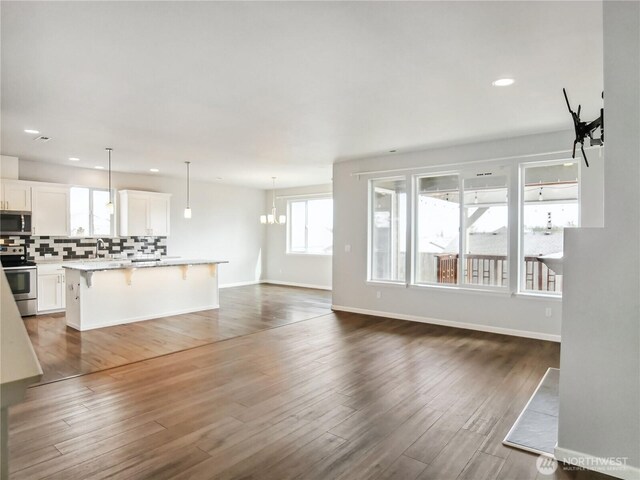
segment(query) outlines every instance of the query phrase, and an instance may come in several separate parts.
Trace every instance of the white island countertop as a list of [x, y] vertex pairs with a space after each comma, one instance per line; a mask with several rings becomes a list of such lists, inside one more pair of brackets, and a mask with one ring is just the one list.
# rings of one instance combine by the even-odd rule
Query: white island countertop
[[198, 259], [191, 259], [173, 258], [171, 259], [147, 260], [107, 260], [101, 261], [93, 260], [86, 262], [73, 262], [63, 263], [62, 267], [68, 269], [77, 270], [83, 272], [92, 272], [109, 270], [130, 269], [144, 268], [165, 267], [181, 266], [204, 265], [229, 263], [224, 260]]
[[67, 325], [78, 330], [86, 330], [219, 308], [218, 281], [219, 265], [227, 262], [222, 260], [204, 259], [167, 258], [155, 260], [113, 260], [77, 262], [70, 262], [62, 265], [65, 270], [66, 314]]

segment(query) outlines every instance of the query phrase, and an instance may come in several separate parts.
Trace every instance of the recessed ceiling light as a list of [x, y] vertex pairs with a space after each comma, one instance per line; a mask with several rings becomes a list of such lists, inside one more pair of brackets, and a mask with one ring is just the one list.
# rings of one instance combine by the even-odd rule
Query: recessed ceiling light
[[80, 159], [76, 157], [69, 157], [70, 162], [71, 161], [75, 161], [74, 162], [80, 161]]
[[96, 166], [93, 168], [98, 169], [100, 169], [101, 170], [105, 168], [102, 166]]
[[149, 171], [155, 173], [159, 172], [159, 169], [155, 168], [150, 168]]
[[496, 80], [491, 84], [494, 86], [500, 86], [498, 87], [514, 85], [515, 81], [515, 80], [511, 78], [501, 78]]
[[570, 162], [562, 164], [566, 167], [570, 167], [574, 165], [576, 163]]
[[25, 129], [24, 132], [30, 134], [39, 134], [40, 132], [38, 130], [32, 129]]

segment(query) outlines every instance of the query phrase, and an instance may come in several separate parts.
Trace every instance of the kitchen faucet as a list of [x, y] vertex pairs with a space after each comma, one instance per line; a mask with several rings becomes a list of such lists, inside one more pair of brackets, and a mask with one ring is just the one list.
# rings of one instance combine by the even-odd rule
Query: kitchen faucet
[[101, 245], [104, 250], [106, 243], [102, 238], [98, 238], [96, 241], [95, 254], [95, 258], [99, 258], [98, 250]]

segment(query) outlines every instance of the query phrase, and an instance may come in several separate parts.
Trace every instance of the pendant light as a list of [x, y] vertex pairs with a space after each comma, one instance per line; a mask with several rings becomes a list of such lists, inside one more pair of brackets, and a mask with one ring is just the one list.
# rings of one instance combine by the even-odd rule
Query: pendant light
[[277, 215], [276, 207], [275, 202], [275, 183], [276, 177], [272, 177], [273, 186], [272, 193], [272, 205], [271, 212], [268, 214], [260, 216], [260, 222], [263, 224], [286, 224], [286, 215]]
[[188, 219], [192, 218], [192, 212], [190, 206], [190, 163], [192, 162], [186, 161], [185, 164], [186, 164], [187, 176], [187, 186], [186, 207], [184, 210], [184, 219]]
[[108, 153], [108, 181], [109, 201], [106, 205], [107, 210], [110, 216], [114, 214], [114, 206], [112, 196], [112, 177], [111, 156], [112, 148], [108, 147], [105, 149]]

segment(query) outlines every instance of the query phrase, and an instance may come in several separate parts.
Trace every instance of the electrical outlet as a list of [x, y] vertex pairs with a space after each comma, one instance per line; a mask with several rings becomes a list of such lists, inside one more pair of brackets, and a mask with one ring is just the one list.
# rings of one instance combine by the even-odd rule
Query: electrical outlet
[[378, 291], [376, 293], [376, 298], [379, 299], [381, 298], [381, 293], [382, 292]]
[[548, 307], [545, 310], [545, 316], [547, 317], [551, 317], [552, 315], [552, 308]]
[[346, 253], [350, 253], [351, 251], [351, 246], [350, 244], [346, 244], [344, 247], [345, 254]]

